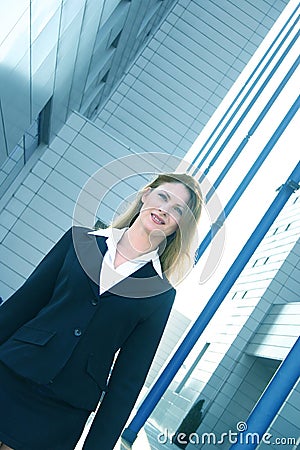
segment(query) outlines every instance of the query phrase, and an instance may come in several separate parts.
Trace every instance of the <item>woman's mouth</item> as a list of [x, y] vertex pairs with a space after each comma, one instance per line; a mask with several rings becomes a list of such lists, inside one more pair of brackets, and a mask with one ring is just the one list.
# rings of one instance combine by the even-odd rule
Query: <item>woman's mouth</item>
[[156, 224], [163, 225], [165, 224], [165, 221], [163, 220], [157, 215], [153, 213], [151, 213], [151, 217], [152, 219]]

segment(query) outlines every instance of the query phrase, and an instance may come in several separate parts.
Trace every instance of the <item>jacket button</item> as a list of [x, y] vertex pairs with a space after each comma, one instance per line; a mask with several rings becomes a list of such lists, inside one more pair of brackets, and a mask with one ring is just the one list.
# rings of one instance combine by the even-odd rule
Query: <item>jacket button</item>
[[79, 328], [75, 328], [77, 329], [74, 329], [74, 335], [77, 337], [81, 336], [82, 332]]
[[92, 304], [93, 306], [97, 306], [98, 302], [99, 301], [95, 298], [92, 299]]

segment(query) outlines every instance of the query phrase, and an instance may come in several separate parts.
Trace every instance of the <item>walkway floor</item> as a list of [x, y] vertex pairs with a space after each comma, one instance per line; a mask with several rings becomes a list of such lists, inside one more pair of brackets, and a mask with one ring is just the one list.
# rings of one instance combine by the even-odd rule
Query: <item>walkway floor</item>
[[[148, 440], [149, 446], [149, 450], [179, 450], [179, 448], [175, 445], [171, 443], [170, 442], [170, 437], [161, 434], [161, 432], [155, 428], [155, 427], [148, 423], [147, 423], [142, 431], [146, 436]], [[139, 450], [145, 450], [143, 449], [136, 449]], [[135, 450], [134, 447], [133, 450]]]
[[137, 438], [132, 447], [129, 447], [125, 445], [121, 445], [120, 440], [117, 444], [114, 449], [115, 450], [170, 450], [178, 450], [177, 447], [160, 444], [158, 440], [158, 436], [160, 432], [156, 430], [153, 426], [147, 424], [139, 433]]
[[[169, 438], [164, 435], [161, 435], [161, 432], [152, 425], [147, 423], [143, 429], [138, 433], [138, 436], [132, 447], [133, 450], [179, 450], [178, 447], [171, 443]], [[75, 449], [76, 450], [82, 450], [82, 446], [87, 433], [92, 422], [89, 420], [82, 436]], [[123, 446], [119, 440], [113, 450], [131, 450], [131, 449]]]
[[[162, 435], [160, 431], [150, 424], [148, 422], [143, 429], [139, 433], [137, 438], [132, 447], [132, 450], [179, 450], [178, 447], [173, 444], [171, 444], [169, 440], [166, 436]], [[131, 450], [125, 447], [120, 447], [120, 443], [118, 443], [114, 450]]]

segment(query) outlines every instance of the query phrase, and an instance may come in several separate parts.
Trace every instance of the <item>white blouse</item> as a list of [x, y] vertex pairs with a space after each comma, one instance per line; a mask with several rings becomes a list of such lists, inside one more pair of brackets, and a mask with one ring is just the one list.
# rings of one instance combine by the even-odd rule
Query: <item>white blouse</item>
[[132, 260], [124, 262], [116, 268], [114, 267], [117, 245], [124, 233], [128, 228], [119, 229], [113, 228], [108, 228], [89, 232], [89, 234], [108, 237], [106, 242], [108, 249], [104, 256], [100, 274], [99, 293], [100, 295], [142, 267], [147, 263], [151, 261], [155, 270], [160, 277], [163, 278], [161, 266], [158, 253], [158, 249], [155, 250], [142, 255]]

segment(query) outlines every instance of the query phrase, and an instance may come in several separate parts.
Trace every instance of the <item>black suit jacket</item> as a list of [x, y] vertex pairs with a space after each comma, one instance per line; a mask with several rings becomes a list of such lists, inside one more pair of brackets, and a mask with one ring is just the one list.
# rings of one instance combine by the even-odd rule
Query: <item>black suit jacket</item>
[[[105, 238], [88, 234], [88, 228], [74, 227], [67, 232], [46, 256], [27, 280], [0, 308], [0, 360], [18, 374], [44, 386], [49, 392], [74, 406], [94, 411], [104, 390], [105, 395], [84, 445], [85, 450], [112, 450], [127, 420], [145, 380], [165, 326], [175, 297], [175, 290], [166, 279], [160, 279], [150, 262], [121, 282], [112, 291], [100, 295], [98, 282], [102, 259], [107, 249]], [[111, 368], [115, 354], [119, 352], [111, 374]]]

